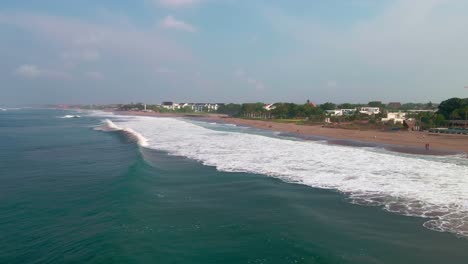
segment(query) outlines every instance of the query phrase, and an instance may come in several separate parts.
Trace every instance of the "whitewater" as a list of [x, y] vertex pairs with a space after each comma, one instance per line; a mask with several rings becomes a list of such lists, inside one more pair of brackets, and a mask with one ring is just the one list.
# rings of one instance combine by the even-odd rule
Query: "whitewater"
[[207, 166], [215, 166], [219, 171], [256, 173], [278, 178], [287, 182], [302, 184], [317, 188], [336, 190], [345, 194], [355, 204], [382, 206], [386, 210], [400, 214], [427, 218], [424, 227], [437, 231], [454, 233], [468, 238], [468, 163], [466, 159], [458, 156], [446, 157], [425, 157], [417, 155], [402, 154], [385, 151], [378, 151], [374, 148], [360, 148], [325, 144], [320, 142], [308, 141], [247, 133], [241, 128], [224, 129], [228, 125], [220, 124], [208, 124], [211, 128], [190, 120], [170, 118], [138, 117], [126, 117], [117, 117], [114, 122], [107, 119], [98, 129], [105, 131], [119, 131], [132, 138], [142, 147], [164, 151], [172, 155], [182, 156], [198, 161]]

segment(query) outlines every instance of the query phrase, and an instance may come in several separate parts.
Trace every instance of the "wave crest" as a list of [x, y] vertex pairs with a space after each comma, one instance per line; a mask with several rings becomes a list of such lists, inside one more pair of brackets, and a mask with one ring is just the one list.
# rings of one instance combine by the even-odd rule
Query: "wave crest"
[[130, 128], [124, 128], [120, 127], [110, 120], [106, 119], [106, 120], [102, 121], [102, 125], [98, 127], [95, 128], [95, 130], [107, 132], [119, 132], [121, 133], [132, 141], [143, 147], [145, 147], [149, 146], [148, 141], [148, 139], [141, 135], [141, 134]]

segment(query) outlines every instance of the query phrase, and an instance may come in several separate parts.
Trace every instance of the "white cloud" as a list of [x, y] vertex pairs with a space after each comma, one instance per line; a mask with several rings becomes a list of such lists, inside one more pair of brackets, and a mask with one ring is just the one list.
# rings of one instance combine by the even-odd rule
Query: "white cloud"
[[200, 0], [158, 0], [157, 2], [161, 5], [165, 7], [172, 8], [184, 8], [193, 6], [200, 3], [202, 1]]
[[20, 66], [14, 70], [14, 74], [24, 78], [39, 78], [54, 79], [59, 80], [71, 79], [71, 75], [69, 73], [57, 70], [48, 69], [44, 69], [39, 67], [35, 65], [27, 64], [25, 64]]
[[169, 15], [170, 16], [166, 16], [161, 22], [161, 26], [164, 28], [168, 29], [172, 29], [190, 32], [196, 32], [196, 28], [190, 24], [180, 20], [175, 19], [173, 16]]

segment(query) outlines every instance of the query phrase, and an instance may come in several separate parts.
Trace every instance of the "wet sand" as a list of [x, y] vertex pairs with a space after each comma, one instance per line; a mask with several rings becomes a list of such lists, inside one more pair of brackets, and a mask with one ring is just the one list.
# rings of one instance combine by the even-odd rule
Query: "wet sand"
[[[222, 115], [204, 115], [161, 113], [149, 113], [128, 111], [126, 112], [115, 112], [116, 114], [145, 116], [166, 117], [182, 117], [195, 118], [202, 121], [221, 122], [257, 128], [283, 132], [288, 135], [310, 140], [327, 140], [330, 144], [334, 144], [369, 147], [381, 146], [389, 150], [417, 154], [446, 155], [460, 153], [468, 153], [468, 136], [464, 135], [452, 135], [430, 134], [426, 132], [391, 131], [369, 130], [355, 130], [336, 128], [326, 128], [319, 125], [300, 125], [289, 123], [280, 123], [272, 121], [256, 120], [233, 118]], [[424, 149], [426, 144], [429, 144], [429, 150]]]
[[[246, 125], [258, 128], [293, 133], [300, 136], [317, 136], [322, 137], [330, 143], [335, 144], [350, 145], [376, 146], [381, 145], [391, 150], [398, 151], [422, 154], [441, 154], [468, 153], [468, 136], [460, 135], [450, 135], [430, 134], [426, 132], [393, 131], [367, 130], [353, 130], [337, 128], [326, 128], [319, 125], [314, 126], [283, 123], [279, 123], [271, 121], [241, 119], [235, 118], [214, 118], [222, 121], [238, 125]], [[429, 152], [425, 148], [425, 144], [429, 144]]]

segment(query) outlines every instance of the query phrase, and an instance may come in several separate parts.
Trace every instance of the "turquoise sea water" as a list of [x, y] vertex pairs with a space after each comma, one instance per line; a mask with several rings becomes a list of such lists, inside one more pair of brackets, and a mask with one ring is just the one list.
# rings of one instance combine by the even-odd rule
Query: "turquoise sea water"
[[71, 113], [66, 111], [25, 109], [0, 112], [0, 263], [468, 263], [468, 239], [451, 234], [432, 231], [422, 226], [426, 219], [397, 215], [378, 208], [351, 204], [346, 195], [332, 190], [322, 190], [299, 184], [288, 183], [265, 175], [236, 172], [222, 172], [193, 160], [169, 155], [165, 152], [140, 147], [120, 133], [104, 133], [93, 129], [104, 118], [82, 114], [82, 119], [59, 118]]

